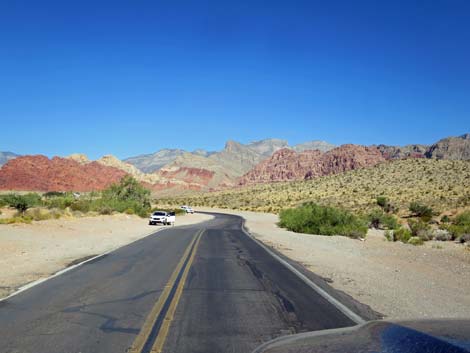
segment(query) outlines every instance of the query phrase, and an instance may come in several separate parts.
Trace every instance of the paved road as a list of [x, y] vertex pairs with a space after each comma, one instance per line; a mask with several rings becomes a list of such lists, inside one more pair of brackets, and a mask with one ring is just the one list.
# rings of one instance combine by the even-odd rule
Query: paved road
[[250, 352], [261, 343], [287, 333], [351, 326], [353, 322], [276, 260], [241, 230], [241, 218], [218, 214], [213, 220], [193, 226], [168, 228], [43, 283], [0, 303], [0, 351], [20, 353], [105, 353], [162, 351], [166, 353], [217, 353]]

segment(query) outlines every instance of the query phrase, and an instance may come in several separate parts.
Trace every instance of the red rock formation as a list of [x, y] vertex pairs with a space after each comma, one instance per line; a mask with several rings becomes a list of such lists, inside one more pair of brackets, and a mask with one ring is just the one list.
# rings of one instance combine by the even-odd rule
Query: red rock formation
[[161, 170], [158, 174], [164, 178], [171, 179], [176, 179], [182, 181], [186, 183], [195, 183], [203, 185], [208, 185], [215, 173], [212, 171], [200, 168], [186, 167], [181, 167], [174, 170]]
[[89, 163], [84, 165], [70, 159], [57, 157], [50, 159], [41, 155], [19, 157], [11, 160], [0, 169], [0, 190], [54, 191], [85, 191], [100, 190], [105, 188], [111, 184], [119, 181], [126, 173], [121, 170], [94, 162]]
[[354, 145], [343, 145], [324, 153], [318, 150], [310, 150], [298, 153], [289, 149], [283, 149], [276, 152], [268, 159], [259, 164], [239, 180], [240, 185], [281, 181], [310, 179], [316, 177], [339, 173], [346, 171], [372, 166], [384, 161], [385, 159], [377, 148]]

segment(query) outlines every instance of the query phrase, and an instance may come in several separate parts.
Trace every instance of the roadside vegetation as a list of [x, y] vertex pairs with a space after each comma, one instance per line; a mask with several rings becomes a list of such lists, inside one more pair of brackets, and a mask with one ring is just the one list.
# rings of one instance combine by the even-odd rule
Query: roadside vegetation
[[[364, 223], [370, 227], [383, 230], [387, 239], [417, 245], [429, 240], [453, 240], [470, 242], [470, 161], [435, 160], [431, 159], [408, 159], [379, 164], [374, 167], [304, 181], [264, 184], [208, 193], [196, 193], [170, 198], [160, 198], [158, 203], [171, 206], [180, 204], [276, 213], [280, 216], [280, 225], [294, 231], [327, 235], [338, 234], [355, 237], [362, 237]], [[351, 221], [350, 229], [340, 223], [349, 217]], [[318, 214], [327, 218], [323, 221], [319, 221]]]
[[0, 207], [8, 207], [13, 208], [17, 211], [12, 217], [0, 218], [0, 224], [25, 223], [50, 219], [56, 219], [65, 216], [74, 217], [79, 217], [85, 215], [109, 215], [115, 213], [135, 214], [141, 217], [146, 217], [151, 213], [150, 191], [146, 189], [136, 180], [130, 176], [126, 176], [118, 183], [112, 185], [101, 192], [92, 192], [80, 195], [69, 192], [48, 192], [41, 195], [36, 193], [20, 194], [13, 194], [0, 195]]
[[326, 235], [342, 235], [354, 238], [364, 238], [368, 229], [366, 220], [359, 217], [347, 211], [331, 207], [320, 206], [313, 203], [307, 203], [299, 207], [282, 210], [279, 215], [279, 226], [295, 232]]

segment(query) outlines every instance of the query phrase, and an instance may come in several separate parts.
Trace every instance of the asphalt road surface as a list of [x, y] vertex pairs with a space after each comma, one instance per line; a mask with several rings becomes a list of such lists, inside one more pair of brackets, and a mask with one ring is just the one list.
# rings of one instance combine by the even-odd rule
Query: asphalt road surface
[[0, 303], [0, 352], [31, 353], [115, 353], [123, 352], [210, 353], [248, 353], [262, 343], [274, 338], [291, 333], [350, 326], [356, 324], [316, 292], [241, 230], [242, 220], [237, 216], [217, 215], [213, 220], [191, 226], [167, 228], [29, 289]]

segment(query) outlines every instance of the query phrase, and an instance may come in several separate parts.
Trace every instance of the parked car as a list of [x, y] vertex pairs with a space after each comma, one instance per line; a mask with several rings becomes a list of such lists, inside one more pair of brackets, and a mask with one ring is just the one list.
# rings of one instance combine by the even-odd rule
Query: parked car
[[175, 216], [175, 212], [156, 211], [150, 216], [149, 221], [149, 225], [155, 225], [159, 224], [168, 225], [174, 225], [176, 217]]

